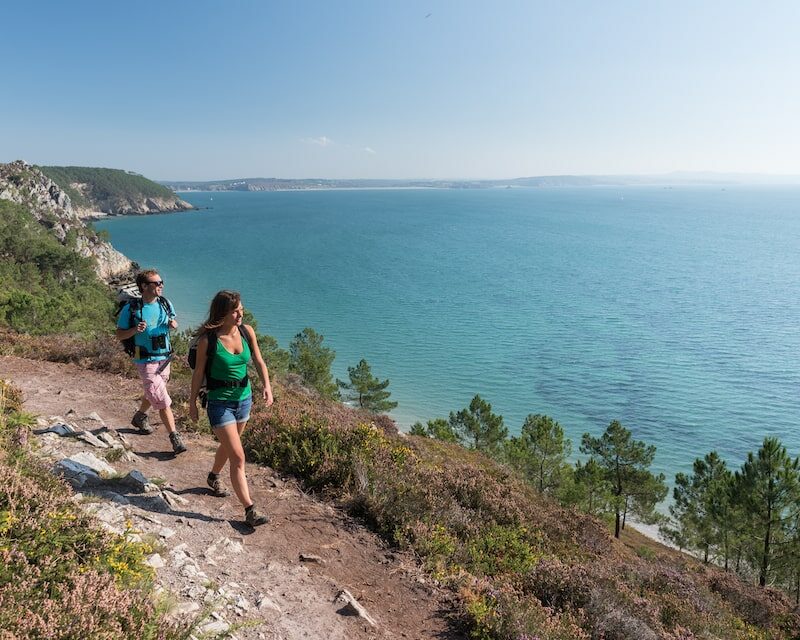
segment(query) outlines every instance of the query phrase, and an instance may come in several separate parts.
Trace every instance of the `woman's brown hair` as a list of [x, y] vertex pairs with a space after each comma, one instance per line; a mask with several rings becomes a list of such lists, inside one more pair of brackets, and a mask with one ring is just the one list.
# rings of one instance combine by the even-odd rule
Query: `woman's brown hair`
[[238, 307], [241, 301], [241, 296], [239, 292], [228, 290], [220, 290], [214, 297], [211, 302], [207, 320], [201, 325], [199, 333], [201, 334], [218, 329], [222, 324], [225, 317], [231, 312]]

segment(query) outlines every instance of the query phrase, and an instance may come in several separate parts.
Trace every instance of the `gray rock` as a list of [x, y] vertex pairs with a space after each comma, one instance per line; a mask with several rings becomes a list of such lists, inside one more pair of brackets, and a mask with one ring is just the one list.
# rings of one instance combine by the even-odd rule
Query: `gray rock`
[[170, 491], [164, 490], [161, 494], [165, 501], [169, 504], [172, 509], [177, 510], [179, 507], [184, 506], [189, 504], [189, 501], [181, 496]]
[[139, 470], [132, 470], [124, 477], [119, 482], [130, 487], [134, 490], [140, 493], [145, 493], [150, 482]]
[[282, 611], [278, 605], [268, 597], [260, 593], [256, 601], [256, 607], [262, 612], [274, 612], [281, 616]]
[[85, 505], [84, 510], [93, 515], [100, 521], [110, 524], [114, 524], [122, 522], [125, 520], [125, 515], [121, 512], [119, 507], [109, 503], [92, 503]]
[[94, 421], [103, 422], [102, 418], [95, 412], [91, 412], [86, 418], [86, 419]]
[[101, 459], [89, 452], [80, 452], [71, 456], [67, 459], [89, 467], [97, 473], [104, 477], [108, 477], [116, 474], [116, 470], [105, 461]]
[[106, 449], [110, 446], [89, 431], [81, 431], [76, 434], [77, 438], [95, 447]]
[[200, 629], [201, 634], [209, 635], [220, 634], [226, 632], [231, 627], [228, 623], [222, 620], [219, 620], [203, 625]]
[[107, 477], [117, 472], [108, 463], [87, 452], [82, 452], [58, 461], [54, 466], [54, 472], [61, 475], [76, 489], [86, 486], [93, 486], [102, 483], [104, 477]]
[[325, 564], [325, 561], [319, 556], [311, 554], [299, 553], [299, 560], [302, 562], [309, 562], [321, 564]]
[[63, 437], [74, 435], [77, 431], [75, 428], [64, 422], [57, 422], [44, 429], [38, 429], [33, 432], [37, 435], [41, 435], [47, 433], [53, 433]]
[[343, 615], [354, 615], [363, 619], [373, 627], [378, 626], [376, 622], [369, 614], [363, 606], [359, 604], [357, 600], [346, 590], [341, 590], [334, 601], [345, 605], [340, 609], [337, 612]]
[[164, 568], [166, 564], [163, 559], [158, 553], [151, 554], [146, 560], [146, 564], [155, 569]]
[[97, 434], [97, 438], [101, 440], [111, 448], [124, 448], [122, 443], [109, 432], [107, 431], [102, 431]]
[[168, 513], [171, 509], [169, 505], [160, 494], [158, 495], [150, 495], [140, 496], [136, 498], [136, 504], [141, 508], [150, 511], [155, 511], [161, 513]]

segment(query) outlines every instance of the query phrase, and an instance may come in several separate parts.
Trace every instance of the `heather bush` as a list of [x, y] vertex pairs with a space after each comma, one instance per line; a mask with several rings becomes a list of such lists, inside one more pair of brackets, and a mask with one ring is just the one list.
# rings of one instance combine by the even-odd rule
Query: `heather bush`
[[101, 332], [90, 338], [74, 335], [57, 334], [42, 336], [19, 333], [0, 328], [0, 355], [11, 355], [33, 359], [61, 363], [75, 364], [86, 369], [134, 377], [136, 373], [130, 359], [124, 352], [118, 340], [113, 336], [110, 318], [107, 324], [108, 332]]
[[535, 491], [514, 472], [475, 451], [427, 437], [399, 437], [376, 420], [369, 424], [363, 415], [333, 405], [293, 383], [279, 387], [280, 401], [270, 411], [256, 410], [244, 440], [251, 458], [301, 478], [306, 486], [334, 498], [390, 542], [413, 551], [434, 578], [459, 594], [459, 610], [472, 638], [514, 640], [570, 640], [578, 638], [690, 640], [696, 638], [778, 640], [798, 621], [786, 601], [762, 602], [762, 617], [750, 616], [739, 606], [735, 614], [709, 585], [708, 572], [688, 558], [667, 563], [660, 553], [640, 553], [612, 540], [604, 522], [558, 506]]
[[[145, 564], [145, 556], [153, 550], [146, 544], [134, 543], [102, 529], [73, 503], [67, 486], [21, 448], [12, 449], [6, 446], [4, 454], [0, 453], [0, 583], [0, 638], [52, 638], [116, 640], [151, 639], [175, 640], [188, 637], [190, 625], [171, 626], [165, 621], [163, 606], [157, 605], [152, 596], [152, 569]], [[4, 383], [0, 388], [0, 433], [5, 442], [9, 421], [15, 417], [20, 420], [21, 412], [10, 413], [9, 408], [18, 406], [19, 393]]]

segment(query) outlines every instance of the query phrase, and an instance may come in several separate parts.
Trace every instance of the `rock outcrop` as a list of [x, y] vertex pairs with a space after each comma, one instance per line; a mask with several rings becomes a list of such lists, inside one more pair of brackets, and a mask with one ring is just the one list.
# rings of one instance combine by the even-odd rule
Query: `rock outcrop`
[[108, 282], [127, 279], [136, 266], [131, 260], [115, 249], [84, 224], [66, 192], [38, 169], [19, 160], [8, 164], [0, 164], [0, 199], [5, 199], [26, 207], [40, 224], [50, 230], [57, 239], [64, 245], [74, 242], [76, 251], [83, 256], [95, 259], [97, 274], [104, 280]]

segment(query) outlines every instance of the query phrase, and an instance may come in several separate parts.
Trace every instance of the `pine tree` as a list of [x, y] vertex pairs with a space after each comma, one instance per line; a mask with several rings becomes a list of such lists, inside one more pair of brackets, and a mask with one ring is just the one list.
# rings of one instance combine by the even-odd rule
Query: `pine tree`
[[766, 585], [775, 553], [774, 543], [784, 535], [786, 526], [792, 520], [793, 510], [796, 506], [800, 484], [798, 459], [792, 460], [784, 447], [777, 438], [767, 437], [755, 456], [750, 452], [741, 470], [736, 472], [734, 484], [735, 490], [734, 497], [743, 508], [746, 516], [751, 523], [753, 533], [759, 542], [759, 547], [755, 554], [760, 586]]
[[347, 399], [351, 401], [357, 401], [360, 407], [374, 413], [379, 413], [389, 411], [397, 406], [397, 402], [389, 401], [390, 392], [386, 391], [390, 381], [388, 379], [381, 381], [373, 376], [366, 360], [362, 358], [356, 367], [348, 367], [349, 383], [337, 379], [337, 385], [342, 389], [350, 390]]
[[420, 422], [415, 422], [412, 426], [409, 432], [410, 435], [416, 435], [428, 437], [442, 441], [455, 443], [459, 442], [459, 437], [453, 430], [448, 420], [441, 418], [430, 420], [424, 425]]
[[624, 526], [623, 517], [630, 508], [637, 516], [646, 521], [654, 517], [655, 505], [667, 495], [667, 489], [663, 474], [655, 475], [648, 470], [655, 456], [656, 447], [643, 442], [632, 440], [632, 434], [617, 421], [612, 421], [600, 438], [594, 438], [588, 433], [584, 433], [580, 449], [582, 453], [588, 454], [595, 458], [603, 472], [604, 477], [611, 487], [613, 509], [615, 514], [615, 537], [619, 539], [621, 530]]
[[289, 370], [300, 375], [306, 383], [315, 388], [322, 396], [332, 399], [338, 399], [338, 389], [331, 373], [331, 366], [335, 357], [335, 351], [322, 345], [324, 338], [311, 328], [305, 328], [302, 332], [296, 335], [290, 345], [290, 355]]
[[519, 437], [512, 437], [506, 444], [506, 455], [510, 464], [524, 473], [528, 480], [542, 492], [551, 492], [559, 486], [567, 458], [571, 452], [571, 443], [569, 439], [565, 439], [563, 429], [560, 424], [548, 416], [531, 414], [526, 417]]
[[497, 455], [502, 441], [507, 437], [508, 431], [504, 425], [502, 415], [492, 414], [491, 405], [476, 394], [468, 407], [458, 412], [450, 412], [449, 422], [452, 430], [458, 437], [460, 442], [464, 443], [469, 447], [491, 455]]
[[711, 553], [719, 551], [727, 563], [730, 528], [730, 486], [733, 476], [716, 452], [711, 452], [703, 458], [694, 460], [692, 476], [681, 473], [676, 475], [673, 493], [674, 503], [670, 507], [670, 512], [687, 547], [700, 551], [704, 562], [708, 564]]

